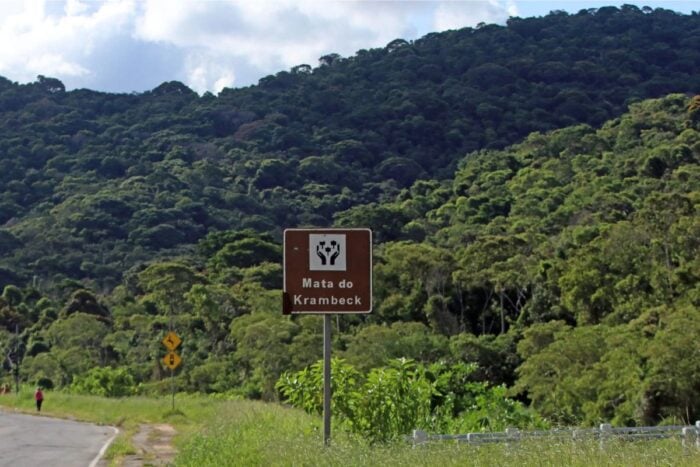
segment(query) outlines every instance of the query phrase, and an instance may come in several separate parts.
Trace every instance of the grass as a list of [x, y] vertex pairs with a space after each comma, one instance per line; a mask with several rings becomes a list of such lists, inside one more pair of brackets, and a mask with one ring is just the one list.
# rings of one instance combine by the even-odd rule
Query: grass
[[[170, 396], [159, 398], [146, 397], [108, 398], [93, 396], [85, 396], [53, 391], [44, 391], [45, 398], [41, 414], [45, 416], [73, 419], [105, 425], [117, 426], [121, 432], [108, 449], [105, 458], [118, 466], [120, 458], [135, 452], [132, 439], [141, 424], [168, 423], [176, 427], [178, 435], [175, 440], [176, 446], [185, 440], [189, 434], [197, 432], [213, 418], [222, 402], [205, 396], [177, 395], [176, 400], [176, 408], [172, 411], [172, 402]], [[0, 406], [18, 411], [36, 414], [32, 388], [26, 388], [18, 394], [10, 394], [0, 395]]]
[[122, 434], [113, 441], [105, 455], [105, 459], [111, 463], [118, 464], [119, 460], [128, 455], [135, 454], [136, 450], [131, 441], [131, 437], [133, 433], [126, 435]]
[[182, 447], [176, 465], [198, 467], [227, 465], [276, 466], [468, 466], [611, 466], [700, 466], [700, 450], [694, 448], [684, 449], [678, 440], [665, 440], [650, 442], [611, 442], [602, 450], [597, 441], [561, 442], [525, 442], [515, 445], [496, 445], [472, 446], [450, 442], [437, 442], [415, 447], [405, 442], [374, 446], [336, 430], [329, 449], [322, 446], [320, 420], [292, 410], [269, 404], [244, 403], [240, 406], [228, 405], [205, 430], [196, 434]]
[[[611, 442], [602, 450], [597, 442], [525, 442], [515, 445], [486, 445], [477, 447], [451, 442], [440, 442], [414, 447], [404, 442], [373, 446], [334, 427], [330, 447], [322, 446], [322, 424], [320, 419], [280, 405], [251, 401], [228, 401], [212, 397], [178, 395], [174, 412], [169, 397], [157, 398], [136, 397], [117, 399], [73, 395], [47, 391], [43, 414], [119, 426], [122, 433], [108, 450], [107, 457], [117, 466], [121, 457], [133, 452], [131, 438], [142, 423], [168, 423], [174, 425], [178, 433], [175, 443], [179, 450], [175, 465], [198, 467], [229, 465], [244, 466], [449, 466], [611, 466], [700, 466], [700, 450], [694, 447], [684, 448], [678, 440], [666, 440], [650, 442]], [[18, 395], [0, 395], [0, 405], [34, 413], [31, 391]]]

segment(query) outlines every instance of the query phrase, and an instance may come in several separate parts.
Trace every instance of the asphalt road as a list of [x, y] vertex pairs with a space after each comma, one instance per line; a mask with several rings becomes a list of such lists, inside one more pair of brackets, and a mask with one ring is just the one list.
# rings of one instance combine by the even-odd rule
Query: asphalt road
[[93, 467], [97, 465], [106, 445], [116, 435], [116, 430], [111, 427], [39, 416], [18, 414], [2, 410], [0, 414], [0, 466], [43, 467]]

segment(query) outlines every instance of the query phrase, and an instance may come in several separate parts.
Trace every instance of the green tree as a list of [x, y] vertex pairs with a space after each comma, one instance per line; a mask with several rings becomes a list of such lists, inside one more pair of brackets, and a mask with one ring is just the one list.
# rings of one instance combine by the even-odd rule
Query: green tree
[[596, 400], [596, 385], [597, 379], [593, 369], [607, 351], [606, 338], [611, 330], [601, 325], [572, 328], [556, 322], [550, 324], [534, 325], [524, 332], [523, 340], [518, 344], [518, 350], [524, 361], [517, 370], [519, 378], [514, 389], [526, 394], [539, 414], [557, 423], [570, 424], [580, 423], [584, 418], [584, 405], [588, 402]]
[[423, 324], [416, 322], [395, 322], [389, 326], [371, 324], [358, 329], [355, 334], [343, 338], [345, 350], [341, 353], [344, 359], [360, 371], [364, 371], [386, 365], [390, 360], [398, 358], [407, 358], [420, 362], [431, 362], [446, 357], [448, 353], [448, 341], [443, 335], [435, 333]]
[[184, 295], [192, 288], [193, 284], [204, 283], [205, 279], [195, 271], [186, 265], [174, 262], [165, 262], [152, 264], [138, 274], [139, 285], [146, 294], [145, 299], [151, 300], [160, 307], [162, 311], [173, 313], [185, 311], [181, 308], [185, 304]]
[[675, 310], [669, 309], [659, 311], [660, 317], [659, 328], [652, 341], [644, 349], [644, 354], [648, 361], [649, 370], [643, 385], [645, 398], [640, 419], [642, 423], [655, 423], [664, 418], [683, 420], [689, 423], [700, 415], [699, 396], [700, 366], [698, 362], [699, 349], [693, 337], [700, 326], [700, 312], [697, 307], [687, 305]]
[[246, 382], [243, 388], [244, 394], [250, 397], [272, 400], [276, 397], [275, 384], [283, 372], [290, 367], [292, 357], [288, 351], [288, 347], [292, 342], [294, 337], [299, 331], [299, 326], [279, 313], [258, 312], [239, 317], [233, 320], [231, 327], [231, 337], [236, 347], [234, 358], [238, 370], [242, 379]]

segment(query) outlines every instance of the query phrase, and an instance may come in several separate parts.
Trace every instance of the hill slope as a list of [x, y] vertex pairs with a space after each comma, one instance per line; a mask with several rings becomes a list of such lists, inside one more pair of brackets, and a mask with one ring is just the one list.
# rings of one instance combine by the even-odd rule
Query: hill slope
[[[469, 372], [469, 379], [507, 385], [551, 421], [566, 423], [654, 424], [667, 417], [692, 420], [698, 417], [700, 361], [692, 354], [700, 321], [700, 216], [700, 99], [678, 94], [633, 105], [628, 113], [596, 129], [582, 124], [545, 134], [537, 133], [506, 149], [480, 151], [463, 158], [453, 180], [415, 183], [393, 202], [353, 208], [338, 219], [372, 225], [380, 235], [399, 237], [376, 248], [374, 275], [375, 311], [369, 316], [341, 316], [335, 322], [335, 354], [365, 373], [401, 356], [428, 364], [442, 361], [428, 373], [453, 365]], [[156, 392], [170, 387], [160, 363], [163, 333], [173, 325], [183, 342], [178, 350], [184, 358], [174, 380], [183, 391], [228, 392], [269, 399], [279, 397], [275, 384], [283, 371], [302, 369], [320, 358], [322, 323], [318, 316], [282, 316], [280, 246], [270, 236], [252, 231], [209, 233], [190, 257], [154, 262], [144, 269], [129, 271], [114, 292], [101, 296], [76, 284], [67, 299], [57, 299], [41, 288], [6, 286], [0, 299], [0, 351], [21, 363], [20, 377], [46, 385], [71, 386], [74, 390], [119, 396], [136, 391]], [[448, 379], [464, 389], [466, 380]]]
[[115, 95], [82, 90], [66, 92], [59, 80], [43, 77], [26, 86], [0, 81], [0, 284], [35, 282], [49, 288], [66, 278], [84, 280], [105, 291], [114, 287], [129, 268], [153, 259], [192, 254], [192, 245], [212, 231], [245, 228], [278, 234], [282, 228], [303, 225], [329, 225], [337, 213], [357, 205], [388, 200], [417, 179], [445, 179], [465, 153], [482, 148], [499, 148], [516, 142], [531, 132], [549, 130], [579, 122], [596, 125], [623, 112], [628, 102], [673, 92], [696, 92], [700, 87], [700, 17], [659, 9], [654, 11], [627, 7], [588, 10], [572, 15], [556, 12], [543, 18], [511, 19], [506, 27], [488, 26], [429, 35], [412, 43], [397, 39], [382, 49], [362, 50], [352, 57], [324, 56], [318, 69], [305, 64], [260, 80], [259, 85], [200, 97], [178, 82], [165, 83], [147, 94]]
[[[478, 334], [504, 331], [509, 323], [527, 324], [559, 318], [573, 324], [624, 323], [657, 306], [698, 301], [700, 229], [697, 212], [700, 195], [700, 96], [691, 100], [679, 94], [665, 98], [631, 105], [630, 112], [597, 130], [582, 124], [546, 134], [532, 133], [525, 141], [501, 151], [484, 151], [465, 157], [453, 181], [441, 184], [419, 182], [393, 202], [369, 208], [355, 208], [342, 215], [340, 221], [372, 225], [378, 235], [405, 240], [385, 245], [386, 266], [397, 272], [403, 269], [396, 261], [422, 261], [419, 275], [398, 283], [411, 289], [397, 289], [394, 277], [378, 289], [390, 295], [378, 297], [378, 314], [390, 320], [395, 316], [398, 299], [403, 312], [414, 310], [420, 315], [427, 310], [446, 319], [444, 333], [470, 330]], [[405, 302], [420, 297], [411, 307]], [[377, 211], [393, 215], [376, 215]]]
[[343, 356], [357, 365], [375, 366], [388, 356], [404, 356], [423, 361], [447, 360], [479, 363], [479, 378], [512, 386], [511, 392], [529, 400], [542, 416], [557, 423], [594, 425], [604, 419], [618, 425], [642, 425], [693, 420], [699, 416], [697, 366], [692, 349], [698, 348], [692, 339], [700, 327], [700, 96], [672, 95], [631, 105], [629, 112], [595, 129], [587, 125], [577, 125], [546, 134], [534, 133], [520, 143], [502, 150], [484, 150], [463, 158], [453, 180], [440, 183], [419, 181], [392, 202], [354, 208], [338, 216], [340, 224], [372, 226], [379, 237], [396, 239], [378, 246], [375, 257], [375, 311], [360, 325], [349, 323]]

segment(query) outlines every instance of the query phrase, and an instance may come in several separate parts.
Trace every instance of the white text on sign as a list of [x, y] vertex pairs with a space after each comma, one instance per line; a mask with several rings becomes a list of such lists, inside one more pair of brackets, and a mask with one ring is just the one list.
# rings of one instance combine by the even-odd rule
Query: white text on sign
[[361, 297], [357, 295], [350, 297], [337, 297], [333, 296], [327, 297], [304, 297], [301, 295], [293, 295], [293, 305], [339, 305], [343, 306], [348, 305], [354, 305], [361, 306], [362, 304]]
[[[302, 278], [302, 288], [335, 288], [334, 282], [329, 280], [313, 280], [310, 278]], [[346, 280], [341, 280], [338, 284], [338, 288], [353, 288], [353, 282]]]

